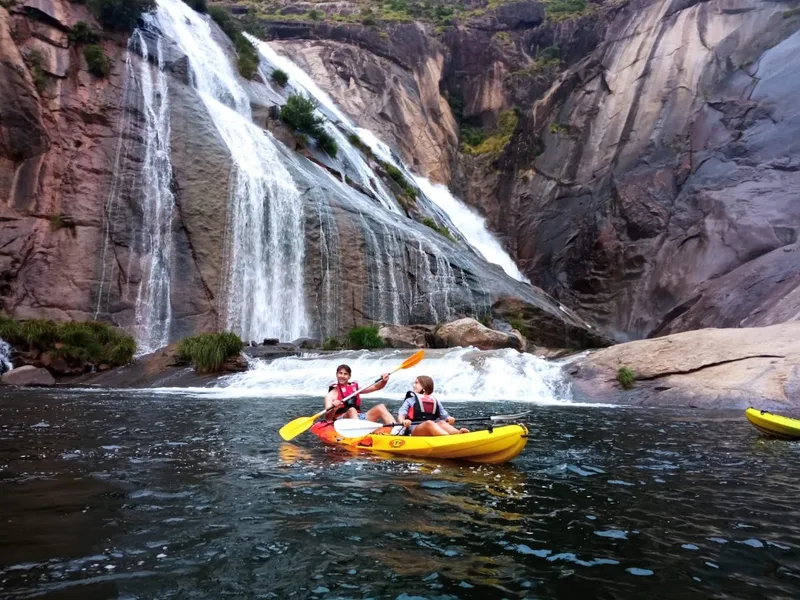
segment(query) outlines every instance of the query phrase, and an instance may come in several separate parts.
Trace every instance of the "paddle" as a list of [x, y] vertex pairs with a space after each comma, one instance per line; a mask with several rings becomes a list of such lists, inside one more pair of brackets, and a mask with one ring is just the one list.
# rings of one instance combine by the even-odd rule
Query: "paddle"
[[[300, 417], [283, 426], [279, 431], [280, 436], [285, 440], [288, 441], [308, 430], [318, 418], [322, 416], [329, 409], [325, 409], [314, 415], [309, 417]], [[389, 373], [392, 374], [400, 370], [412, 367], [419, 363], [424, 358], [424, 350], [419, 350], [401, 363], [401, 365]], [[364, 392], [364, 390], [359, 390], [341, 400], [344, 402], [355, 396]], [[379, 383], [383, 378], [378, 378], [372, 385]]]
[[[334, 422], [334, 427], [337, 433], [346, 437], [361, 437], [369, 434], [380, 428], [385, 427], [401, 426], [403, 423], [395, 423], [387, 425], [380, 423], [355, 419], [340, 419]], [[519, 413], [508, 415], [500, 415], [468, 418], [456, 420], [458, 424], [472, 422], [490, 421], [494, 422], [513, 421], [518, 420], [530, 414], [530, 412]], [[423, 421], [416, 421], [411, 424], [418, 424]]]

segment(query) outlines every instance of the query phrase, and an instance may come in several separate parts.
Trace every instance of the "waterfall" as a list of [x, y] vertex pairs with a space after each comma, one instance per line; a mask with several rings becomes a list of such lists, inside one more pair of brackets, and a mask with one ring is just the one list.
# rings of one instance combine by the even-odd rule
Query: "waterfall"
[[[530, 283], [486, 226], [485, 220], [450, 193], [445, 186], [435, 185], [428, 180], [412, 173], [409, 168], [395, 157], [387, 145], [379, 140], [372, 131], [356, 127], [341, 111], [327, 94], [299, 67], [292, 61], [274, 51], [268, 44], [252, 37], [248, 37], [257, 47], [262, 56], [271, 64], [289, 74], [289, 86], [314, 98], [318, 103], [321, 111], [331, 120], [336, 121], [346, 130], [357, 135], [383, 160], [400, 169], [409, 181], [414, 181], [427, 200], [440, 210], [462, 239], [487, 261], [499, 265], [510, 276], [522, 282]], [[387, 204], [387, 199], [368, 182], [380, 180], [363, 160], [360, 151], [352, 146], [331, 124], [325, 128], [332, 134], [360, 177], [359, 183], [374, 191], [383, 204]], [[270, 78], [267, 73], [262, 73], [266, 81]], [[391, 202], [391, 206], [396, 211], [396, 203]]]
[[11, 346], [0, 337], [0, 376], [7, 371], [13, 369], [13, 365], [11, 361]]
[[131, 37], [131, 43], [137, 45], [142, 57], [139, 69], [139, 78], [145, 123], [145, 155], [143, 160], [141, 185], [143, 218], [141, 235], [140, 254], [142, 278], [138, 288], [135, 310], [137, 347], [140, 353], [149, 353], [168, 344], [171, 323], [170, 280], [173, 214], [175, 206], [175, 199], [171, 189], [172, 169], [170, 158], [170, 125], [168, 87], [162, 52], [162, 39], [157, 40], [156, 68], [155, 77], [148, 61], [147, 46], [140, 31], [136, 29]]
[[[512, 349], [483, 351], [470, 347], [444, 350], [426, 350], [426, 360], [412, 370], [395, 373], [384, 390], [364, 397], [369, 400], [376, 399], [402, 399], [416, 376], [423, 374], [433, 377], [436, 388], [435, 395], [443, 400], [511, 400], [541, 404], [563, 404], [571, 402], [570, 385], [562, 376], [560, 367], [530, 354], [520, 353]], [[353, 370], [354, 379], [363, 383], [395, 368], [409, 355], [409, 351], [374, 352], [362, 351], [352, 351], [326, 355], [309, 354], [301, 357], [288, 357], [269, 361], [255, 360], [250, 371], [221, 378], [214, 389], [205, 389], [200, 393], [211, 393], [234, 397], [255, 395], [266, 397], [322, 396], [335, 376], [336, 366], [343, 363], [349, 364]]]
[[425, 178], [418, 176], [414, 176], [414, 180], [424, 194], [446, 213], [449, 218], [470, 244], [486, 261], [498, 265], [510, 276], [522, 282], [530, 283], [529, 279], [523, 275], [511, 257], [502, 247], [496, 238], [489, 232], [484, 219], [451, 194], [445, 185], [435, 185]]
[[[136, 291], [133, 333], [140, 353], [151, 352], [169, 343], [171, 320], [171, 282], [172, 230], [175, 199], [171, 189], [172, 169], [170, 158], [170, 112], [167, 78], [164, 68], [161, 39], [156, 43], [155, 68], [149, 62], [148, 47], [138, 28], [129, 38], [126, 56], [122, 101], [123, 113], [111, 187], [107, 198], [101, 255], [101, 275], [95, 310], [95, 319], [108, 307], [118, 260], [108, 255], [113, 252], [112, 243], [118, 239], [131, 247], [125, 269], [127, 277], [120, 299], [127, 299], [134, 255], [138, 255], [138, 270], [141, 274]], [[128, 223], [115, 223], [120, 203], [124, 201], [129, 194], [137, 205], [133, 210], [141, 213], [141, 226], [131, 229]], [[125, 176], [129, 163], [140, 163], [134, 154], [131, 140], [141, 141], [145, 153], [131, 182]], [[135, 114], [141, 122], [134, 121]]]
[[163, 33], [175, 42], [189, 58], [192, 82], [206, 107], [222, 139], [229, 149], [233, 164], [229, 194], [230, 207], [227, 294], [227, 327], [246, 339], [258, 340], [268, 337], [291, 339], [307, 335], [310, 329], [306, 313], [303, 280], [304, 253], [303, 200], [291, 176], [282, 162], [271, 136], [252, 123], [249, 97], [233, 70], [229, 56], [213, 37], [210, 23], [180, 0], [158, 0], [158, 11], [151, 17]]

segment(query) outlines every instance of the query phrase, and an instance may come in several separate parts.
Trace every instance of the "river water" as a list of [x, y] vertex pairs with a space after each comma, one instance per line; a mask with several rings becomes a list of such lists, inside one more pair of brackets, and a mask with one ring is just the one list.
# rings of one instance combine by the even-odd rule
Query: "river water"
[[[120, 391], [61, 391], [2, 392], [0, 399], [0, 593], [3, 598], [470, 598], [797, 598], [800, 594], [800, 445], [760, 438], [741, 414], [569, 406], [534, 406], [530, 442], [522, 455], [506, 466], [483, 466], [415, 460], [382, 460], [322, 447], [310, 433], [283, 443], [276, 430], [291, 418], [317, 411], [318, 398], [219, 398], [184, 392]], [[518, 411], [530, 403], [448, 402], [448, 408], [459, 416]]]

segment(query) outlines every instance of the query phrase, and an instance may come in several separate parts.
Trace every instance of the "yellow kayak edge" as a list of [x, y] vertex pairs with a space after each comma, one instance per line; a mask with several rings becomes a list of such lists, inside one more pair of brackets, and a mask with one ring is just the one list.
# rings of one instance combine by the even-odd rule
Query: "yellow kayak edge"
[[446, 436], [395, 436], [382, 432], [373, 433], [366, 436], [354, 438], [345, 438], [336, 433], [334, 428], [328, 424], [318, 423], [310, 430], [325, 443], [345, 447], [355, 450], [398, 456], [458, 460], [480, 463], [497, 464], [508, 462], [520, 454], [528, 441], [528, 430], [523, 424], [506, 425], [465, 433]]
[[795, 419], [771, 413], [751, 407], [745, 411], [746, 418], [758, 431], [767, 436], [774, 437], [786, 440], [793, 440], [800, 439], [800, 419]]

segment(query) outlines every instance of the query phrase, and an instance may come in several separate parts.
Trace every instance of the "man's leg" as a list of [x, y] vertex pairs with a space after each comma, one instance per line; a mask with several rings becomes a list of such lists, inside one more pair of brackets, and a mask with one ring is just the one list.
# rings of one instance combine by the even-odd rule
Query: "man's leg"
[[390, 424], [394, 423], [394, 418], [385, 406], [384, 404], [380, 404], [373, 407], [365, 413], [366, 420], [374, 421], [380, 419], [385, 424]]

